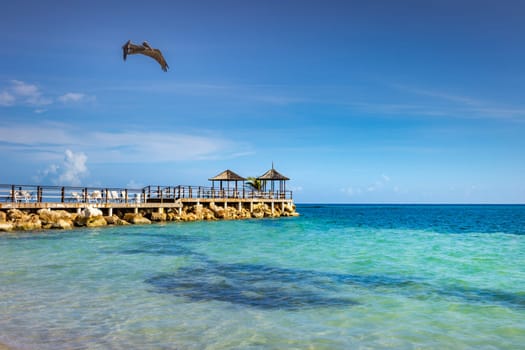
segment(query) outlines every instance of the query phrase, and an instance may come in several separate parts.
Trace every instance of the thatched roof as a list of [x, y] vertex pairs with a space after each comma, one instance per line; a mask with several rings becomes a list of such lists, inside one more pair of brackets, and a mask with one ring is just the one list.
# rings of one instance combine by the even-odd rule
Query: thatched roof
[[246, 180], [246, 179], [239, 175], [228, 169], [222, 172], [214, 177], [209, 179], [209, 181], [242, 181]]
[[276, 170], [272, 167], [273, 168], [269, 170], [264, 174], [257, 178], [259, 180], [290, 180], [289, 178], [283, 175]]

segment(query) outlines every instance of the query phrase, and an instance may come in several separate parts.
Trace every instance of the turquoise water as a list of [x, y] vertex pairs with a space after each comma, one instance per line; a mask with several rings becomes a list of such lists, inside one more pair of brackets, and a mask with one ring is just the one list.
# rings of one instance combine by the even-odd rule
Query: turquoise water
[[525, 343], [525, 206], [374, 206], [299, 205], [300, 218], [208, 222], [90, 229], [0, 236], [0, 342], [16, 349], [389, 349], [521, 349]]

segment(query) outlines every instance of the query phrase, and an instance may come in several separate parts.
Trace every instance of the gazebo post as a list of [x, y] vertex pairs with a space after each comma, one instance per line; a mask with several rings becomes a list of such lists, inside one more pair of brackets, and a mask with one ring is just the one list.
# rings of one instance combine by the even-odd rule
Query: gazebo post
[[279, 193], [272, 195], [277, 195], [277, 198], [286, 198], [286, 182], [289, 178], [281, 174], [276, 170], [274, 168], [272, 163], [272, 168], [262, 175], [257, 178], [261, 183], [264, 193], [267, 189], [267, 182], [270, 181], [270, 190], [272, 193], [275, 192], [276, 186], [275, 182], [279, 181]]
[[[238, 188], [238, 181], [245, 181], [246, 179], [230, 170], [226, 170], [212, 178], [208, 179], [214, 183], [214, 181], [219, 181], [220, 185], [220, 197], [237, 197], [236, 192], [237, 194]], [[230, 182], [235, 182], [234, 188], [235, 192], [232, 196], [230, 190], [231, 192]], [[227, 182], [226, 190], [223, 185], [223, 184], [224, 181]]]

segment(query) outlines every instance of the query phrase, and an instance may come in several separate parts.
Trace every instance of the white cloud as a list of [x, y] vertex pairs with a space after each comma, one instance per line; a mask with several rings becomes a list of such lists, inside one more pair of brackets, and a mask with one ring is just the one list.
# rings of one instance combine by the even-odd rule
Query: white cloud
[[35, 85], [26, 83], [22, 81], [16, 80], [12, 80], [9, 89], [18, 100], [20, 99], [24, 103], [38, 106], [51, 104], [52, 100], [43, 96], [43, 95], [39, 88]]
[[85, 94], [81, 93], [76, 93], [70, 92], [58, 97], [58, 99], [59, 101], [64, 103], [73, 102], [78, 102], [85, 98]]
[[145, 185], [143, 183], [137, 182], [133, 179], [132, 179], [126, 184], [126, 188], [136, 189], [145, 187]]
[[0, 154], [9, 152], [10, 156], [24, 157], [30, 160], [41, 161], [46, 158], [51, 161], [57, 158], [57, 154], [62, 154], [64, 149], [81, 149], [89, 155], [92, 162], [102, 163], [107, 162], [134, 162], [141, 163], [189, 160], [218, 159], [228, 159], [251, 154], [249, 145], [238, 143], [228, 139], [204, 133], [198, 135], [185, 133], [159, 132], [150, 132], [135, 130], [123, 130], [112, 132], [91, 131], [85, 128], [77, 128], [70, 125], [46, 122], [36, 124], [26, 125], [0, 125], [0, 139], [5, 142], [0, 145]]
[[[349, 196], [358, 196], [364, 193], [380, 192], [381, 191], [388, 190], [387, 185], [392, 179], [386, 174], [382, 174], [378, 180], [371, 184], [365, 186], [351, 187], [342, 188], [341, 191]], [[396, 192], [399, 190], [395, 185], [392, 189], [392, 191]]]
[[75, 186], [80, 185], [81, 181], [79, 180], [89, 172], [86, 165], [87, 157], [84, 153], [74, 153], [68, 149], [65, 153], [65, 157], [64, 162], [62, 165], [62, 170], [58, 179], [58, 183]]
[[0, 91], [0, 106], [10, 106], [14, 104], [16, 99], [13, 95], [6, 91], [2, 91], [1, 93]]
[[359, 187], [356, 188], [352, 187], [348, 187], [346, 188], [342, 188], [341, 191], [349, 196], [353, 196], [362, 194], [363, 190]]
[[[18, 80], [10, 80], [7, 85], [0, 93], [0, 106], [24, 105], [37, 106], [44, 106], [53, 104], [54, 100], [65, 104], [95, 101], [96, 97], [79, 92], [68, 92], [55, 98], [47, 97], [44, 93], [37, 85]], [[39, 113], [44, 109], [38, 109], [34, 112]]]
[[64, 103], [76, 103], [90, 101], [96, 100], [94, 96], [90, 96], [83, 93], [73, 92], [69, 92], [63, 95], [62, 95], [57, 98], [58, 101]]
[[49, 182], [56, 185], [80, 186], [82, 182], [81, 179], [88, 174], [88, 169], [86, 164], [87, 160], [87, 156], [81, 152], [75, 153], [68, 149], [65, 152], [65, 156], [60, 164], [50, 164], [45, 170], [40, 172], [36, 178], [37, 182]]

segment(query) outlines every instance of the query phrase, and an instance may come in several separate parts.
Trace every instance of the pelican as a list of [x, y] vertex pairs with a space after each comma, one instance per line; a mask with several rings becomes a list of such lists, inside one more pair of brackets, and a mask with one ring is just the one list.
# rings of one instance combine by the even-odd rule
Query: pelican
[[123, 51], [123, 59], [126, 61], [127, 55], [136, 54], [142, 54], [150, 57], [156, 60], [161, 66], [162, 70], [166, 72], [169, 67], [162, 54], [160, 50], [153, 48], [145, 41], [140, 45], [136, 45], [132, 43], [129, 39], [122, 47]]

